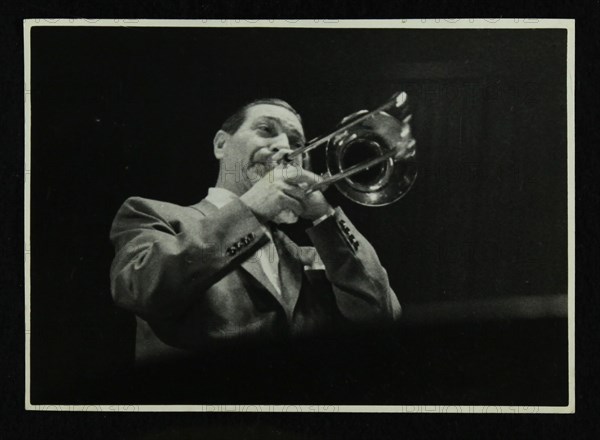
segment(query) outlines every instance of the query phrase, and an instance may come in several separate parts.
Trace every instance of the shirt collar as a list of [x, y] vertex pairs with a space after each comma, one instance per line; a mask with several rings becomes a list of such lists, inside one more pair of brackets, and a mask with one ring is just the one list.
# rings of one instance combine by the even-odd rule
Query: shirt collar
[[206, 200], [215, 205], [219, 209], [227, 204], [232, 201], [238, 198], [238, 196], [232, 192], [224, 188], [216, 187], [212, 187], [208, 189], [208, 194]]

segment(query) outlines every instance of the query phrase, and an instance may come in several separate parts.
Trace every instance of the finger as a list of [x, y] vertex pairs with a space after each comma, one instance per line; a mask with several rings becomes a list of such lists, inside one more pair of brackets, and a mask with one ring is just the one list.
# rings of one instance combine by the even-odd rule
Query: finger
[[285, 182], [297, 185], [302, 184], [312, 185], [320, 182], [320, 181], [324, 179], [320, 176], [307, 170], [302, 168], [298, 168], [295, 172], [287, 172], [284, 178]]
[[295, 199], [302, 202], [303, 200], [306, 196], [306, 189], [296, 185], [289, 184], [285, 184], [282, 188], [282, 192], [287, 195], [294, 198]]
[[401, 148], [399, 148], [395, 157], [396, 160], [401, 159], [407, 159], [413, 157], [415, 153], [415, 149], [414, 148], [416, 144], [416, 140], [415, 139], [411, 139]]
[[302, 174], [302, 168], [292, 164], [282, 163], [277, 165], [268, 172], [268, 177], [271, 182], [280, 181], [286, 181], [290, 178], [294, 177], [298, 174]]
[[308, 181], [311, 177], [306, 177], [314, 174], [298, 165], [293, 164], [289, 164], [281, 168], [280, 173], [281, 177], [284, 182], [297, 185], [299, 183]]
[[315, 192], [316, 193], [321, 196], [325, 196], [321, 193], [327, 190], [331, 184], [332, 183], [324, 183], [322, 180], [321, 182], [310, 187], [306, 190], [307, 197], [314, 197]]
[[288, 209], [292, 210], [295, 214], [299, 216], [304, 210], [304, 208], [301, 202], [293, 197], [284, 194], [282, 200], [282, 206], [284, 209]]
[[323, 186], [325, 187], [320, 187], [317, 189], [312, 190], [310, 193], [308, 193], [307, 197], [312, 197], [313, 199], [318, 197], [319, 198], [324, 198], [324, 195], [322, 191], [326, 190], [328, 186], [328, 185]]
[[410, 136], [412, 132], [411, 127], [409, 124], [404, 124], [402, 127], [400, 134], [400, 135], [402, 138], [406, 138]]

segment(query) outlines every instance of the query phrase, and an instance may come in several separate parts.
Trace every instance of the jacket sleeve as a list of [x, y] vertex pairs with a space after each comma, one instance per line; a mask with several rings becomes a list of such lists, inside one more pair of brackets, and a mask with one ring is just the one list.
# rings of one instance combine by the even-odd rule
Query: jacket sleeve
[[221, 278], [241, 259], [267, 239], [264, 228], [249, 209], [239, 199], [206, 216], [194, 209], [156, 201], [135, 197], [125, 201], [114, 219], [110, 234], [116, 252], [111, 268], [111, 293], [117, 305], [132, 311], [144, 319], [168, 319], [185, 312], [196, 299], [193, 295], [198, 295]]
[[354, 322], [394, 321], [400, 317], [401, 307], [396, 295], [390, 286], [386, 270], [383, 268], [373, 247], [366, 239], [352, 224], [340, 208], [336, 208], [335, 213], [307, 231], [324, 266], [326, 275], [332, 285], [336, 303], [339, 310], [343, 317]]

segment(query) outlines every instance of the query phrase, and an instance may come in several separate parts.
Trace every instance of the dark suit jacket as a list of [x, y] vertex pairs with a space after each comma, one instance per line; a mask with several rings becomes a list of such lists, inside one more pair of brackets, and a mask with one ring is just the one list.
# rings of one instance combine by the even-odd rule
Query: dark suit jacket
[[111, 269], [111, 291], [116, 304], [135, 313], [137, 319], [136, 358], [141, 361], [155, 356], [192, 352], [210, 343], [249, 338], [277, 338], [288, 335], [299, 335], [368, 322], [391, 322], [400, 315], [400, 303], [389, 285], [387, 275], [371, 245], [355, 228], [338, 207], [335, 214], [306, 231], [315, 247], [299, 247], [280, 231], [276, 231], [274, 240], [278, 245], [282, 294], [278, 294], [264, 273], [254, 253], [267, 241], [266, 228], [239, 198], [219, 209], [206, 200], [188, 207], [136, 197], [126, 200], [115, 217], [110, 234], [116, 253]]

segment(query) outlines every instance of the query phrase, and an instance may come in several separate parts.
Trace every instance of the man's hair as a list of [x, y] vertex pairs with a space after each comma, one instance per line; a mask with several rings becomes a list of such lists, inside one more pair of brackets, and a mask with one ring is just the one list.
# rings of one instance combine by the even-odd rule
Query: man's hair
[[288, 103], [282, 99], [274, 98], [261, 98], [252, 101], [239, 108], [232, 115], [227, 118], [221, 127], [222, 130], [230, 134], [234, 134], [245, 121], [247, 110], [252, 107], [257, 105], [264, 104], [274, 105], [282, 107], [293, 113], [299, 120], [302, 124], [302, 119], [299, 113]]

